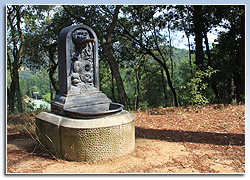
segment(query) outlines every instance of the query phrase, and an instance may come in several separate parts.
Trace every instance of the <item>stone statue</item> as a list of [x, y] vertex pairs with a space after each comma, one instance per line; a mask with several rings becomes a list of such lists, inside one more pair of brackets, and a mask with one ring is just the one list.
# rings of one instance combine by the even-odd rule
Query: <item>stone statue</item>
[[127, 111], [123, 109], [123, 105], [117, 103], [113, 103], [106, 95], [99, 90], [98, 43], [98, 39], [93, 29], [88, 26], [83, 24], [70, 26], [63, 29], [60, 33], [58, 39], [58, 54], [59, 90], [51, 105], [51, 112], [41, 112], [36, 118], [36, 133], [40, 141], [48, 151], [52, 152], [64, 159], [76, 161], [86, 161], [105, 160], [127, 154], [133, 151], [135, 147], [135, 134], [134, 117]]
[[86, 30], [82, 29], [76, 29], [72, 34], [72, 39], [74, 46], [75, 47], [70, 50], [72, 50], [71, 57], [71, 85], [72, 83], [71, 89], [72, 91], [76, 91], [78, 90], [82, 92], [87, 92], [96, 90], [93, 83], [94, 79], [93, 62], [93, 46], [92, 42], [96, 41], [94, 40], [96, 39], [90, 39], [89, 34]]
[[73, 117], [85, 118], [101, 116], [111, 113], [120, 112], [124, 106], [113, 102], [103, 93], [99, 89], [99, 77], [98, 54], [98, 43], [96, 34], [89, 26], [81, 24], [80, 25], [70, 26], [63, 29], [60, 33], [58, 39], [58, 45], [59, 87], [59, 91], [51, 105], [53, 112], [60, 115], [67, 115]]

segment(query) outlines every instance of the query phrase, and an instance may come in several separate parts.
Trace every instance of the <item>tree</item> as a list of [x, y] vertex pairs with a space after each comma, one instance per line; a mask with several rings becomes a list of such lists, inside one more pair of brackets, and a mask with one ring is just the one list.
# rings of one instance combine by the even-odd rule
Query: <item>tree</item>
[[204, 62], [203, 45], [203, 37], [202, 33], [203, 25], [202, 16], [203, 18], [202, 9], [202, 5], [197, 5], [193, 6], [193, 21], [194, 25], [195, 41], [195, 52], [196, 56], [195, 63], [197, 67], [201, 70], [203, 70]]
[[214, 44], [213, 52], [212, 57], [212, 67], [215, 67], [220, 71], [212, 78], [217, 81], [216, 87], [218, 88], [218, 93], [221, 98], [223, 102], [231, 103], [234, 98], [235, 93], [236, 103], [244, 102], [245, 90], [245, 6], [227, 6], [220, 9], [224, 13], [224, 23], [221, 24], [226, 30], [221, 32], [217, 40], [217, 44]]
[[[26, 65], [30, 68], [36, 71], [41, 69], [46, 68], [48, 72], [51, 84], [57, 93], [59, 89], [58, 85], [57, 78], [55, 78], [55, 73], [58, 66], [57, 55], [57, 42], [58, 36], [60, 32], [63, 28], [73, 24], [72, 20], [60, 7], [52, 6], [32, 6], [33, 11], [33, 22], [35, 21], [32, 26], [28, 22], [28, 27], [26, 27], [25, 39], [24, 54], [27, 56], [25, 60]], [[51, 100], [53, 97], [53, 91], [51, 86]]]
[[[165, 72], [167, 77], [169, 87], [171, 89], [175, 105], [178, 106], [177, 96], [174, 88], [172, 82], [166, 60], [160, 48], [160, 43], [162, 43], [162, 39], [159, 37], [161, 36], [160, 32], [166, 25], [162, 16], [155, 17], [157, 13], [161, 13], [161, 11], [166, 7], [162, 6], [130, 6], [124, 8], [124, 12], [130, 18], [124, 17], [118, 20], [120, 26], [125, 36], [132, 41], [138, 46], [140, 47], [143, 52], [149, 55], [161, 65]], [[140, 38], [140, 34], [142, 34], [143, 38]], [[131, 14], [128, 13], [131, 12]], [[143, 16], [140, 15], [143, 14]]]
[[[225, 58], [227, 50], [223, 51], [219, 59], [212, 54], [210, 48], [211, 47], [208, 42], [208, 33], [213, 29], [217, 27], [225, 27], [226, 24], [232, 20], [231, 17], [239, 15], [239, 12], [233, 12], [232, 9], [234, 9], [238, 6], [212, 6], [197, 5], [192, 6], [177, 6], [175, 7], [179, 15], [176, 20], [181, 18], [181, 21], [177, 21], [176, 26], [184, 30], [187, 36], [191, 34], [195, 36], [195, 56], [196, 54], [195, 63], [197, 69], [196, 71], [200, 70], [205, 72], [204, 70], [211, 66], [215, 69], [222, 68], [224, 69], [218, 69], [221, 71], [214, 73], [210, 79], [204, 77], [201, 83], [206, 84], [209, 80], [209, 84], [212, 88], [217, 98], [219, 103], [226, 102], [222, 100], [222, 96], [228, 95], [231, 93], [225, 93], [225, 90], [219, 89], [219, 84], [223, 81], [223, 78], [228, 77], [227, 87], [226, 88], [228, 91], [233, 90], [232, 85], [232, 78], [229, 74], [234, 71], [228, 69], [233, 69], [231, 68], [236, 67], [230, 63], [226, 65], [225, 63], [227, 58]], [[229, 46], [237, 49], [235, 45], [236, 39], [232, 33], [227, 37], [231, 40], [231, 43], [227, 45], [222, 45], [225, 47]], [[220, 79], [218, 75], [222, 75], [226, 68], [230, 72], [226, 74], [226, 72]], [[219, 64], [218, 62], [224, 64], [224, 67]], [[203, 46], [203, 41], [205, 45], [205, 49]], [[240, 75], [236, 75], [236, 77], [241, 77]], [[241, 82], [245, 80], [242, 77]], [[231, 29], [231, 27], [227, 27], [225, 28]], [[192, 69], [190, 74], [193, 74]], [[224, 42], [219, 42], [220, 44]], [[228, 99], [227, 97], [223, 99]], [[190, 63], [191, 66], [191, 60]], [[225, 101], [228, 102], [228, 100]]]
[[192, 45], [190, 41], [190, 37], [192, 34], [192, 18], [191, 7], [186, 5], [187, 6], [180, 5], [182, 6], [176, 6], [173, 8], [176, 13], [175, 19], [173, 19], [174, 21], [174, 28], [181, 31], [184, 31], [188, 41], [189, 57], [189, 62], [191, 78], [193, 77], [193, 71], [192, 60], [191, 56], [193, 52], [192, 48], [191, 50]]
[[[130, 90], [132, 86], [134, 90], [134, 94], [129, 99], [131, 107], [135, 109], [139, 109], [140, 103], [140, 98], [141, 90], [140, 92], [141, 86], [141, 78], [144, 73], [143, 68], [148, 58], [148, 55], [141, 53], [136, 47], [135, 49], [134, 43], [130, 41], [125, 38], [121, 38], [118, 45], [116, 50], [118, 54], [119, 58], [118, 60], [121, 61], [121, 68], [127, 70], [126, 77], [127, 78], [131, 80], [129, 80], [130, 84]], [[132, 82], [134, 82], [135, 86], [133, 87]], [[129, 89], [125, 92], [129, 93]]]
[[15, 102], [16, 104], [17, 102], [18, 111], [21, 112], [23, 111], [22, 103], [22, 99], [19, 82], [19, 75], [18, 71], [22, 65], [24, 60], [21, 56], [21, 55], [23, 48], [24, 39], [22, 29], [21, 27], [23, 19], [22, 18], [24, 14], [24, 8], [23, 6], [15, 5], [8, 5], [7, 8], [7, 58], [8, 70], [10, 71], [11, 81], [11, 82], [9, 87], [7, 87], [7, 91], [8, 103], [10, 112], [14, 113]]
[[[161, 6], [157, 5], [149, 6], [116, 6], [110, 5], [104, 6], [89, 5], [81, 6], [13, 6], [7, 6], [7, 65], [8, 83], [7, 88], [9, 108], [11, 112], [22, 111], [22, 96], [27, 94], [32, 97], [32, 89], [38, 91], [47, 97], [49, 92], [45, 89], [49, 88], [48, 81], [36, 80], [37, 84], [21, 78], [19, 83], [20, 68], [24, 65], [35, 71], [38, 79], [45, 77], [40, 77], [40, 72], [45, 73], [46, 68], [53, 86], [57, 90], [57, 79], [55, 75], [57, 67], [57, 40], [59, 32], [65, 27], [72, 24], [83, 23], [93, 28], [99, 39], [100, 75], [101, 89], [113, 100], [118, 100], [129, 108], [156, 107], [169, 104], [173, 99], [173, 105], [178, 106], [179, 101], [181, 105], [193, 103], [229, 103], [236, 100], [237, 103], [244, 102], [245, 74], [245, 6], [207, 6], [201, 5], [195, 6], [191, 5], [179, 6]], [[175, 30], [182, 30], [188, 39], [189, 57], [187, 52], [173, 48], [172, 35]], [[208, 41], [208, 33], [217, 28], [222, 26], [224, 30], [220, 32], [217, 41], [211, 46]], [[191, 48], [192, 44], [190, 40], [192, 36], [195, 37], [195, 48]], [[19, 87], [25, 84], [26, 88]]]

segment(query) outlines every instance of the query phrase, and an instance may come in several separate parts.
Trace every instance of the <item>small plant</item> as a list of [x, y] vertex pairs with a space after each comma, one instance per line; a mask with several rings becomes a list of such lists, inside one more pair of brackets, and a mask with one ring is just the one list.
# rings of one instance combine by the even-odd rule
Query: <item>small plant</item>
[[212, 74], [216, 73], [219, 70], [214, 70], [209, 66], [207, 70], [203, 71], [199, 70], [197, 70], [194, 76], [191, 80], [191, 82], [189, 82], [188, 81], [187, 86], [181, 87], [185, 89], [190, 89], [190, 92], [191, 96], [188, 103], [198, 106], [204, 105], [209, 103], [209, 101], [205, 94], [205, 90], [207, 89], [208, 85], [208, 83], [203, 80], [211, 78]]
[[[54, 155], [50, 150], [48, 150], [40, 140], [37, 134], [32, 132], [34, 132], [34, 130], [40, 131], [35, 122], [35, 119], [33, 118], [29, 118], [29, 120], [24, 120], [24, 124], [25, 123], [23, 127], [28, 134], [29, 134], [32, 139], [38, 143], [38, 145], [39, 145], [49, 154], [56, 160], [59, 160], [60, 159], [60, 155], [58, 154]], [[46, 135], [46, 137], [49, 141], [50, 142], [51, 142], [55, 152], [56, 152], [56, 150], [54, 144], [50, 138]], [[26, 115], [30, 117], [31, 116], [27, 113], [25, 113]]]

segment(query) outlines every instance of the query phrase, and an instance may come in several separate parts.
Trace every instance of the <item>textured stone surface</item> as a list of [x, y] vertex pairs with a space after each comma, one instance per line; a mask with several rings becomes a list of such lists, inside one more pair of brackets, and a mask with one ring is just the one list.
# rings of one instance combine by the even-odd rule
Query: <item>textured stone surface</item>
[[98, 73], [99, 69], [98, 60], [98, 42], [97, 37], [94, 31], [89, 26], [82, 24], [78, 24], [80, 25], [69, 26], [63, 29], [60, 33], [58, 37], [58, 53], [59, 87], [59, 94], [66, 95], [81, 94], [86, 92], [99, 91], [99, 78]]
[[54, 100], [51, 105], [51, 112], [42, 112], [36, 118], [37, 134], [42, 144], [50, 151], [68, 160], [83, 161], [107, 159], [126, 154], [133, 151], [135, 144], [135, 135], [134, 118], [128, 111], [122, 111], [123, 105], [113, 102], [103, 93], [99, 89], [98, 41], [94, 31], [89, 26], [82, 24], [70, 26], [63, 29], [60, 33], [58, 39], [58, 61], [59, 83], [59, 90]]
[[99, 91], [99, 76], [98, 53], [98, 42], [97, 37], [94, 31], [89, 26], [82, 24], [70, 26], [63, 29], [60, 33], [58, 39], [58, 61], [59, 83], [59, 91], [51, 105], [51, 111], [61, 115], [67, 115], [64, 111], [66, 109], [81, 107], [85, 108], [84, 112], [85, 111], [103, 111], [104, 107], [103, 105], [97, 106], [97, 104], [104, 104], [107, 111], [111, 101], [105, 94]]
[[77, 95], [64, 96], [60, 95], [56, 95], [56, 96], [52, 104], [52, 112], [63, 115], [65, 115], [67, 114], [63, 111], [66, 109], [76, 108], [80, 108], [84, 109], [85, 112], [92, 112], [96, 111], [96, 112], [108, 110], [109, 106], [112, 101], [103, 93], [99, 91], [98, 92], [86, 93], [81, 94]]
[[106, 160], [112, 158], [124, 155], [129, 153], [133, 151], [135, 146], [135, 134], [134, 117], [130, 113], [126, 111], [121, 111], [123, 112], [106, 117], [86, 120], [70, 118], [58, 115], [48, 112], [42, 112], [36, 117], [37, 133], [41, 142], [50, 150], [56, 154], [58, 154], [64, 159], [76, 161]]

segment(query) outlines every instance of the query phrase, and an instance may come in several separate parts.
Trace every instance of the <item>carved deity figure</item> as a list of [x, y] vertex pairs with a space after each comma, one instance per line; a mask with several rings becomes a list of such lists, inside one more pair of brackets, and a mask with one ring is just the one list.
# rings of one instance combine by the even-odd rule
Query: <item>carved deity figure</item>
[[74, 46], [72, 50], [71, 57], [71, 78], [72, 90], [80, 90], [80, 92], [86, 92], [90, 91], [94, 89], [94, 83], [93, 85], [94, 80], [93, 75], [94, 77], [93, 66], [93, 46], [92, 42], [96, 41], [94, 40], [96, 39], [91, 39], [87, 30], [81, 29], [76, 29], [72, 34], [72, 39]]

